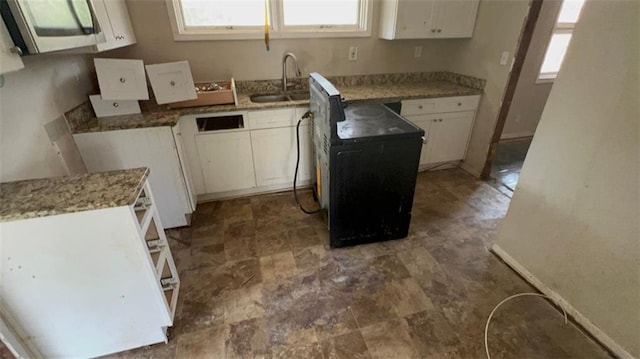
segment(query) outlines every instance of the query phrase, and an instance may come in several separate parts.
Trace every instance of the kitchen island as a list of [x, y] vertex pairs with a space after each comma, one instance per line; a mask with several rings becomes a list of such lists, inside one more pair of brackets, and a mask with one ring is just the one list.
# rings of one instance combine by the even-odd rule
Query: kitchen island
[[0, 188], [0, 302], [4, 316], [15, 318], [20, 337], [26, 345], [34, 347], [45, 357], [94, 357], [166, 341], [166, 328], [172, 325], [180, 283], [148, 182], [149, 170], [145, 168], [1, 183]]

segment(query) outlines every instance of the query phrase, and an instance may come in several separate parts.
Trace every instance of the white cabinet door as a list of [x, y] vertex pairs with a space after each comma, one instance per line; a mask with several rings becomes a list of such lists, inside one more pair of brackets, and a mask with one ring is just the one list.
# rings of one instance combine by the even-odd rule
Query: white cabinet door
[[155, 198], [162, 223], [165, 228], [170, 228], [188, 225], [185, 215], [192, 212], [190, 200], [171, 128], [167, 127], [156, 127], [152, 128], [135, 129], [75, 134], [74, 138], [83, 159], [89, 171], [94, 172], [143, 167], [150, 167], [149, 182]]
[[106, 42], [97, 45], [96, 48], [99, 52], [130, 45], [136, 43], [136, 39], [126, 4], [124, 0], [92, 0], [97, 18], [105, 34]]
[[182, 131], [180, 126], [181, 124], [180, 122], [171, 129], [173, 134], [177, 152], [179, 158], [179, 162], [185, 181], [186, 191], [187, 191], [190, 207], [192, 211], [196, 211], [197, 201], [197, 195], [194, 189], [191, 172], [188, 161], [186, 157], [186, 152], [184, 147]]
[[472, 37], [476, 19], [477, 9], [480, 1], [475, 0], [449, 0], [447, 1], [438, 1], [435, 6], [433, 27], [437, 29], [436, 34], [438, 38], [459, 38]]
[[434, 3], [435, 2], [427, 0], [419, 1], [411, 1], [401, 0], [398, 4], [397, 14], [396, 37], [397, 39], [425, 38], [430, 36], [429, 30], [431, 25]]
[[452, 113], [428, 115], [432, 116], [428, 141], [429, 154], [428, 159], [428, 163], [435, 163], [459, 160], [463, 159], [465, 155], [474, 117], [474, 112], [456, 112]]
[[[279, 184], [292, 184], [295, 168], [297, 151], [296, 140], [296, 127], [285, 127], [279, 128], [255, 130], [251, 131], [251, 139], [253, 147], [253, 154], [256, 176], [256, 183], [258, 187]], [[304, 181], [311, 178], [311, 151], [310, 126], [300, 126], [300, 164], [299, 168], [298, 181]]]
[[422, 0], [418, 1], [412, 0], [384, 0], [382, 4], [380, 16], [380, 28], [379, 37], [385, 39], [417, 39], [430, 37], [431, 33], [428, 31], [431, 27], [434, 4], [434, 0]]
[[425, 140], [423, 143], [419, 162], [419, 166], [421, 167], [429, 163], [429, 147], [431, 143], [431, 125], [433, 121], [440, 117], [437, 115], [410, 115], [404, 117], [406, 118], [425, 131]]
[[6, 27], [3, 19], [0, 24], [0, 74], [3, 74], [19, 70], [25, 67], [19, 55], [11, 51], [15, 47]]
[[380, 16], [380, 32], [379, 37], [385, 39], [416, 39], [439, 38], [463, 38], [472, 36], [479, 0], [385, 0], [382, 5]]
[[211, 193], [245, 189], [255, 187], [256, 184], [253, 163], [251, 140], [251, 136], [249, 131], [241, 131], [241, 132], [201, 134], [196, 136], [196, 142], [202, 168], [207, 193]]

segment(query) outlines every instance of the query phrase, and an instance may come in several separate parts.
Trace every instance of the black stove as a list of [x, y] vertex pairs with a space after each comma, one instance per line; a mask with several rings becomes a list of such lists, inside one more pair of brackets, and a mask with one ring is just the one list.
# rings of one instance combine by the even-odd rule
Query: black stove
[[336, 88], [321, 75], [314, 73], [310, 75], [310, 107], [314, 116], [313, 125], [314, 158], [317, 171], [316, 195], [322, 208], [326, 210], [330, 235], [330, 246], [337, 247], [401, 238], [408, 235], [417, 172], [424, 131], [382, 104], [345, 104]]

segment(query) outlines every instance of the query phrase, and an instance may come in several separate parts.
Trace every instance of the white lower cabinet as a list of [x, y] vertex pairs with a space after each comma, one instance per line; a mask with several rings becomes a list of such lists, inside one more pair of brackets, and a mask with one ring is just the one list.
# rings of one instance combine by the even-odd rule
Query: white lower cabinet
[[429, 149], [428, 164], [459, 160], [465, 157], [467, 145], [472, 127], [474, 116], [474, 112], [462, 112], [460, 113], [449, 113], [439, 115], [437, 119], [433, 119], [430, 125], [429, 131], [430, 137], [427, 144]]
[[[200, 172], [203, 184], [199, 193], [204, 199], [212, 199], [292, 188], [297, 155], [296, 124], [299, 119], [309, 108], [280, 108], [239, 113], [220, 113], [184, 116], [181, 121], [189, 121], [194, 130], [195, 148], [185, 147], [188, 156], [197, 156], [197, 161], [189, 161], [192, 165], [191, 171], [196, 179]], [[308, 185], [313, 175], [311, 132], [310, 122], [303, 122], [300, 127], [300, 161], [298, 179], [298, 186]], [[230, 116], [243, 116], [239, 126], [215, 130], [201, 130], [208, 127], [194, 125], [203, 119], [214, 122], [218, 120], [222, 121]]]
[[[296, 137], [296, 127], [285, 127], [283, 128], [262, 129], [251, 131], [251, 138], [254, 154], [254, 161], [257, 186], [266, 186], [280, 184], [291, 184], [294, 178], [294, 174], [297, 154]], [[300, 163], [298, 175], [298, 181], [305, 181], [311, 179], [311, 156], [312, 152], [311, 147], [310, 126], [306, 125], [300, 127]]]
[[426, 134], [419, 165], [422, 169], [428, 165], [462, 160], [465, 156], [480, 96], [457, 97], [403, 101], [402, 115], [424, 130]]
[[223, 192], [251, 188], [256, 186], [253, 156], [251, 142], [251, 136], [249, 131], [237, 131], [239, 132], [216, 133], [206, 133], [196, 135], [196, 143], [200, 159], [207, 194], [208, 193]]
[[171, 127], [154, 127], [152, 128], [134, 129], [74, 134], [74, 139], [88, 170], [92, 172], [97, 172], [142, 167], [150, 167], [149, 182], [156, 196], [161, 219], [165, 228], [184, 226], [188, 224], [187, 216], [193, 212], [195, 205], [191, 203], [191, 199], [189, 186], [191, 181], [185, 177], [187, 173], [183, 169], [184, 165], [179, 155], [175, 137]]
[[[0, 270], [0, 308], [18, 321], [24, 333], [23, 340], [38, 351], [45, 358], [85, 358], [96, 357], [167, 341], [166, 330], [173, 322], [180, 286], [180, 281], [148, 181], [131, 205], [60, 214], [0, 223], [0, 244], [3, 260]], [[62, 186], [60, 191], [71, 191]]]

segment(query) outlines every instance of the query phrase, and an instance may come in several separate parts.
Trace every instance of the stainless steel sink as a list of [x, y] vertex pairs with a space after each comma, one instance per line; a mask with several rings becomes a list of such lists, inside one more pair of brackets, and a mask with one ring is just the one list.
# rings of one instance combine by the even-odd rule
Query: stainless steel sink
[[289, 94], [290, 99], [293, 101], [305, 100], [309, 100], [310, 98], [310, 94], [307, 90], [307, 92], [303, 92], [293, 93]]
[[292, 92], [290, 93], [283, 93], [261, 94], [255, 94], [250, 96], [250, 101], [257, 103], [280, 102], [307, 100], [310, 96], [308, 92]]

